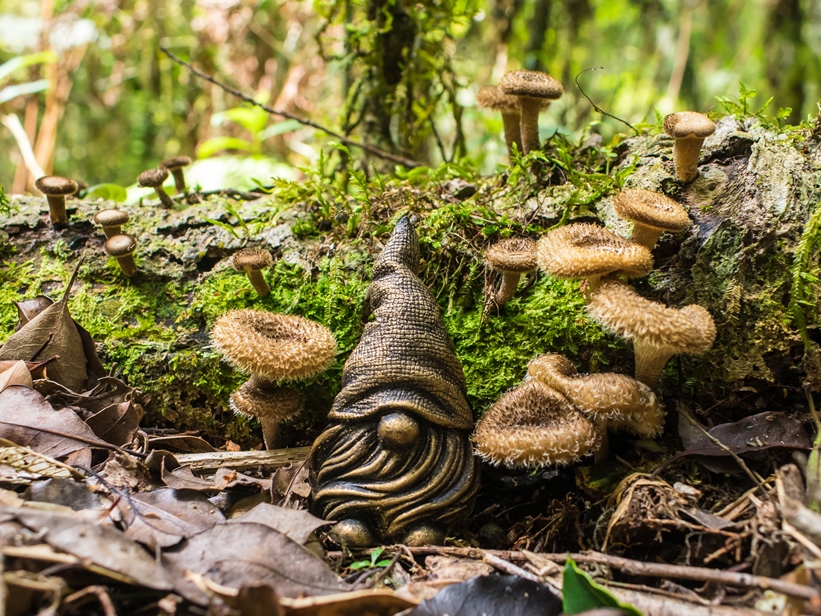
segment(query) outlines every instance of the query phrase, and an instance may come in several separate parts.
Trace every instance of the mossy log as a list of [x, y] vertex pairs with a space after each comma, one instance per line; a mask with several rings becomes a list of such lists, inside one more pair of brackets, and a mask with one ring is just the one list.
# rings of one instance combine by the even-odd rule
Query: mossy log
[[[586, 318], [578, 283], [551, 280], [542, 273], [521, 284], [517, 296], [497, 313], [482, 315], [484, 283], [499, 284], [484, 268], [482, 250], [504, 236], [537, 235], [561, 221], [599, 219], [622, 234], [629, 234], [630, 226], [612, 213], [612, 195], [621, 188], [634, 187], [660, 191], [685, 205], [695, 225], [683, 233], [663, 235], [653, 252], [656, 266], [650, 276], [632, 283], [642, 294], [671, 306], [699, 303], [710, 311], [719, 329], [715, 347], [703, 356], [677, 358], [668, 365], [663, 381], [664, 396], [691, 399], [704, 408], [751, 390], [798, 391], [804, 383], [818, 388], [819, 264], [821, 241], [821, 150], [818, 126], [777, 128], [757, 118], [727, 117], [703, 146], [697, 179], [685, 185], [676, 180], [672, 160], [672, 140], [655, 129], [608, 149], [554, 142], [546, 151], [550, 164], [514, 165], [504, 175], [480, 178], [459, 167], [415, 170], [404, 179], [370, 182], [370, 195], [311, 177], [298, 184], [278, 183], [274, 194], [246, 202], [215, 196], [193, 206], [180, 201], [171, 211], [151, 202], [119, 207], [132, 216], [124, 231], [137, 237], [137, 274], [128, 280], [103, 253], [104, 235], [92, 222], [94, 213], [115, 203], [69, 199], [70, 226], [55, 230], [48, 221], [46, 200], [38, 196], [12, 196], [13, 213], [0, 215], [0, 341], [7, 339], [17, 321], [13, 301], [60, 292], [78, 258], [86, 258], [69, 305], [73, 316], [95, 337], [102, 360], [148, 396], [146, 423], [201, 430], [208, 436], [250, 442], [249, 425], [228, 411], [228, 396], [245, 378], [220, 360], [207, 335], [215, 318], [232, 308], [252, 307], [303, 315], [330, 326], [339, 341], [341, 351], [329, 372], [303, 387], [309, 401], [307, 413], [290, 428], [291, 444], [308, 444], [321, 429], [339, 385], [342, 364], [359, 339], [371, 265], [399, 216], [409, 212], [415, 217], [423, 256], [422, 278], [439, 302], [468, 382], [468, 398], [476, 415], [524, 376], [529, 359], [551, 351], [567, 355], [582, 371], [633, 372], [631, 349]], [[259, 299], [245, 276], [231, 268], [230, 256], [246, 245], [271, 250], [276, 264], [264, 274], [273, 292]]]

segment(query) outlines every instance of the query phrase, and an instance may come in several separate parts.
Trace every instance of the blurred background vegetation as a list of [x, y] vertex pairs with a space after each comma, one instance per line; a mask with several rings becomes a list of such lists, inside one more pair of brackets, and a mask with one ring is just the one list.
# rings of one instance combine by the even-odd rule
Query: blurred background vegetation
[[[159, 52], [160, 44], [219, 79], [271, 105], [425, 164], [467, 159], [481, 171], [491, 172], [504, 153], [500, 118], [475, 107], [475, 94], [482, 85], [495, 84], [507, 69], [544, 69], [565, 83], [566, 95], [541, 117], [543, 138], [558, 130], [578, 140], [595, 131], [607, 140], [626, 127], [595, 112], [574, 85], [574, 75], [589, 67], [605, 67], [578, 77], [589, 96], [604, 109], [632, 123], [655, 122], [657, 115], [680, 109], [723, 110], [716, 97], [735, 95], [740, 83], [758, 91], [757, 106], [772, 97], [771, 109], [791, 108], [791, 123], [815, 113], [821, 90], [821, 3], [816, 0], [77, 0], [0, 0], [0, 182], [8, 193], [32, 190], [33, 178], [22, 161], [27, 142], [38, 165], [47, 171], [95, 183], [133, 184], [137, 175], [168, 157], [184, 154], [205, 159], [198, 177], [201, 184], [234, 185], [250, 178], [299, 177], [299, 166], [313, 163], [330, 139], [319, 131], [254, 109], [191, 74]], [[363, 164], [389, 168], [383, 160], [363, 158]]]

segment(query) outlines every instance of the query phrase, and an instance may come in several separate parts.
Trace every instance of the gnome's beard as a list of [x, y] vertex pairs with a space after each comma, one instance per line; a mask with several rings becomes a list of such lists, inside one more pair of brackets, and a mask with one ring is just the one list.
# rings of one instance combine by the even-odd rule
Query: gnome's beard
[[463, 520], [472, 503], [477, 489], [475, 464], [467, 431], [441, 427], [426, 421], [417, 421], [414, 415], [398, 408], [387, 408], [366, 421], [332, 425], [315, 443], [311, 453], [310, 468], [315, 470], [311, 479], [314, 486], [313, 510], [323, 518], [336, 520], [353, 519], [361, 520], [390, 540], [400, 540], [405, 532], [416, 524], [433, 519], [446, 528]]

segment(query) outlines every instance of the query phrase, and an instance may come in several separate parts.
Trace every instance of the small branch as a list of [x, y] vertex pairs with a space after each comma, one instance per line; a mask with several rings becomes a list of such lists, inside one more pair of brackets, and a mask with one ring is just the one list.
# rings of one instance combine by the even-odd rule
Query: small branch
[[36, 179], [45, 176], [45, 172], [39, 164], [36, 158], [25, 130], [16, 114], [12, 113], [0, 118], [0, 122], [8, 128], [15, 140], [19, 149], [25, 165], [31, 175]]
[[301, 117], [284, 110], [278, 110], [255, 100], [251, 97], [228, 85], [220, 82], [181, 59], [165, 47], [160, 46], [160, 50], [173, 61], [187, 69], [197, 76], [211, 83], [246, 102], [262, 109], [271, 114], [280, 116], [297, 121], [301, 124], [321, 131], [338, 140], [343, 144], [361, 149], [377, 157], [411, 168], [420, 167], [420, 163], [407, 158], [392, 154], [374, 146], [354, 140], [310, 120]]
[[589, 96], [585, 93], [578, 80], [579, 76], [585, 72], [604, 69], [603, 65], [596, 67], [591, 67], [583, 70], [575, 76], [574, 80], [578, 88], [582, 94], [588, 101], [590, 103], [594, 110], [606, 116], [616, 120], [628, 126], [639, 136], [640, 132], [632, 125], [626, 121], [603, 110], [592, 101]]

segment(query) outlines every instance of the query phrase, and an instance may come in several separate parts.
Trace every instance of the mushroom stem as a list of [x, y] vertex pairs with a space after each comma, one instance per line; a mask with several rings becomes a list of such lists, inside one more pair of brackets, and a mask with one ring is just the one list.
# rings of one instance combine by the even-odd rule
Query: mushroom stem
[[265, 280], [260, 270], [254, 270], [249, 267], [245, 268], [248, 277], [252, 285], [260, 297], [266, 297], [270, 292], [270, 287]]
[[49, 211], [50, 219], [53, 224], [64, 225], [68, 223], [66, 208], [66, 198], [62, 195], [47, 195], [46, 197], [49, 207]]
[[280, 419], [273, 417], [262, 417], [260, 421], [262, 429], [264, 442], [267, 450], [275, 449], [279, 444], [280, 429], [279, 425]]
[[599, 444], [598, 448], [594, 450], [594, 464], [597, 465], [602, 463], [610, 458], [609, 438], [607, 420], [602, 420], [594, 423], [595, 429], [599, 436]]
[[678, 179], [685, 183], [693, 180], [696, 176], [698, 172], [698, 163], [700, 150], [705, 139], [689, 135], [689, 137], [677, 138], [674, 143], [673, 152], [674, 165]]
[[520, 112], [518, 110], [511, 112], [502, 112], [505, 139], [507, 146], [509, 155], [512, 156], [514, 149], [513, 145], [515, 144], [519, 154], [522, 154], [521, 124], [520, 121]]
[[536, 98], [526, 97], [520, 97], [520, 106], [521, 110], [520, 121], [520, 128], [523, 154], [526, 154], [533, 150], [540, 149], [539, 125], [538, 120], [540, 111], [545, 108], [542, 100]]
[[169, 169], [172, 174], [174, 178], [175, 184], [175, 190], [177, 193], [184, 192], [185, 188], [186, 188], [183, 170], [181, 167]]
[[174, 202], [170, 197], [165, 191], [162, 186], [156, 186], [155, 191], [162, 204], [164, 208], [168, 209], [172, 209], [174, 206]]
[[667, 349], [644, 344], [638, 338], [634, 340], [635, 366], [635, 378], [652, 389], [657, 389], [662, 373], [666, 364], [674, 353]]
[[635, 242], [644, 246], [651, 250], [654, 246], [663, 232], [663, 230], [634, 222], [632, 233], [630, 239]]
[[137, 270], [136, 264], [132, 254], [127, 255], [115, 257], [121, 269], [124, 276], [129, 277], [133, 276]]
[[517, 272], [502, 272], [502, 280], [501, 285], [494, 298], [496, 305], [501, 307], [515, 296], [521, 276], [521, 274]]

